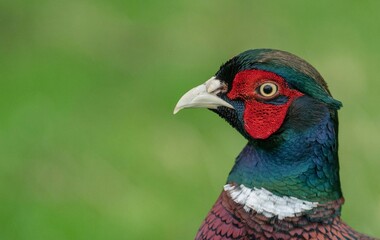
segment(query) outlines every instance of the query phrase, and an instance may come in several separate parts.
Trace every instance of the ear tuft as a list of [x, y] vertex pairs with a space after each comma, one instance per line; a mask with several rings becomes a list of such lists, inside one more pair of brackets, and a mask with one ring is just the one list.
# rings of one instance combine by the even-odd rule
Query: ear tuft
[[338, 110], [343, 106], [342, 102], [333, 98], [329, 96], [326, 101], [327, 104], [333, 108], [333, 109]]

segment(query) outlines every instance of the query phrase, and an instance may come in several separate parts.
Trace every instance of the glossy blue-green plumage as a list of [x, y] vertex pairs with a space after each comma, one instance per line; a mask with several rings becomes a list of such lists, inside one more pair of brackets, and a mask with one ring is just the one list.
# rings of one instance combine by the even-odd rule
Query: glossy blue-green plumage
[[[225, 83], [229, 90], [224, 93], [219, 93], [219, 97], [231, 104], [235, 108], [219, 107], [213, 110], [226, 120], [247, 139], [248, 143], [239, 155], [227, 179], [228, 186], [234, 188], [225, 188], [203, 223], [195, 239], [360, 239], [373, 239], [354, 230], [340, 220], [341, 208], [344, 201], [340, 186], [338, 152], [338, 121], [337, 110], [343, 105], [332, 97], [323, 78], [312, 66], [303, 60], [287, 52], [267, 49], [246, 51], [225, 63], [216, 74], [216, 78]], [[246, 121], [251, 99], [245, 96], [230, 99], [227, 92], [233, 90], [235, 75], [244, 70], [262, 70], [274, 73], [287, 82], [282, 86], [298, 93], [297, 98], [292, 101], [290, 95], [281, 95], [269, 99], [255, 98], [253, 99], [267, 105], [266, 112], [258, 111], [253, 114], [262, 114], [258, 121]], [[290, 204], [289, 199], [295, 199], [318, 205], [282, 219], [278, 215], [273, 216], [264, 212], [276, 210], [286, 212]], [[267, 121], [264, 128], [277, 121], [281, 121], [281, 126], [267, 138], [257, 138], [247, 132], [256, 127], [264, 131], [262, 121]], [[284, 119], [267, 112], [285, 106], [287, 111]], [[270, 191], [270, 195], [260, 194], [263, 188]], [[278, 201], [270, 202], [273, 193]], [[248, 89], [243, 89], [250, 93], [252, 85], [247, 84]], [[286, 205], [281, 205], [281, 201], [286, 201]], [[268, 80], [272, 80], [269, 75]], [[239, 190], [235, 191], [236, 186]]]
[[[295, 89], [304, 94], [290, 105], [285, 119], [280, 129], [267, 139], [261, 140], [253, 139], [245, 130], [243, 117], [245, 109], [243, 102], [239, 100], [232, 100], [224, 95], [220, 96], [236, 108], [233, 112], [223, 107], [215, 111], [226, 120], [250, 141], [238, 157], [234, 166], [228, 178], [229, 183], [243, 184], [248, 187], [263, 187], [276, 194], [283, 196], [291, 196], [312, 201], [325, 202], [343, 197], [340, 188], [338, 154], [338, 144], [337, 133], [338, 127], [337, 110], [343, 105], [331, 96], [322, 77], [310, 64], [295, 56], [285, 52], [268, 49], [258, 49], [245, 51], [224, 64], [216, 74], [217, 78], [225, 82], [231, 88], [234, 77], [240, 71], [253, 69], [269, 71], [281, 76], [287, 83], [289, 87]], [[286, 99], [275, 100], [266, 104], [282, 105]]]
[[[312, 201], [317, 201], [322, 202], [337, 199], [342, 196], [340, 188], [337, 148], [336, 121], [328, 108], [322, 104], [314, 101], [307, 96], [295, 101], [288, 113], [292, 115], [292, 119], [284, 123], [282, 133], [274, 136], [266, 142], [251, 140], [238, 157], [235, 164], [228, 178], [228, 182], [234, 182], [239, 184], [243, 184], [248, 187], [263, 187], [272, 192], [282, 196], [291, 196]], [[311, 126], [304, 123], [307, 118]], [[299, 123], [297, 124], [294, 119], [298, 119]]]

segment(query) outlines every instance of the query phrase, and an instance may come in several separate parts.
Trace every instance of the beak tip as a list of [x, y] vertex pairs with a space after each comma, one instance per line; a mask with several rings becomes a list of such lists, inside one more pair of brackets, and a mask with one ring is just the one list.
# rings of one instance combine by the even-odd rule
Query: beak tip
[[173, 111], [173, 115], [177, 114], [179, 111], [183, 109], [183, 107], [179, 106], [177, 105], [179, 104], [177, 104], [174, 109]]

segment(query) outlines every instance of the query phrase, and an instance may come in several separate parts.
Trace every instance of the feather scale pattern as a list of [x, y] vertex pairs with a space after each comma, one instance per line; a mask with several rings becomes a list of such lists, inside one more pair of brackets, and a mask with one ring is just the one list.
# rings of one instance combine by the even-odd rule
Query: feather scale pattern
[[281, 220], [276, 217], [267, 217], [254, 211], [247, 212], [243, 206], [234, 202], [227, 192], [223, 191], [202, 224], [195, 239], [198, 240], [230, 240], [271, 239], [298, 239], [339, 240], [361, 239], [365, 240], [370, 239], [375, 239], [359, 233], [354, 230], [343, 222], [340, 218], [339, 214], [341, 204], [345, 201], [341, 199], [324, 204], [320, 204], [317, 208], [308, 214], [296, 217], [286, 218]]

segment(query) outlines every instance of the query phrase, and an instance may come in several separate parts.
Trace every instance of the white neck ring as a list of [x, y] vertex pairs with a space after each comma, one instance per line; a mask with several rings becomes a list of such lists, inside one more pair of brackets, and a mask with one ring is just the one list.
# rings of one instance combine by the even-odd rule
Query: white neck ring
[[246, 187], [242, 184], [240, 186], [236, 186], [231, 184], [225, 184], [224, 189], [235, 202], [244, 206], [244, 209], [248, 212], [253, 210], [269, 218], [277, 216], [279, 220], [289, 217], [293, 217], [303, 215], [304, 212], [312, 209], [318, 206], [318, 202], [312, 202], [303, 200], [293, 197], [284, 196], [280, 197], [263, 188], [253, 188], [253, 189]]

